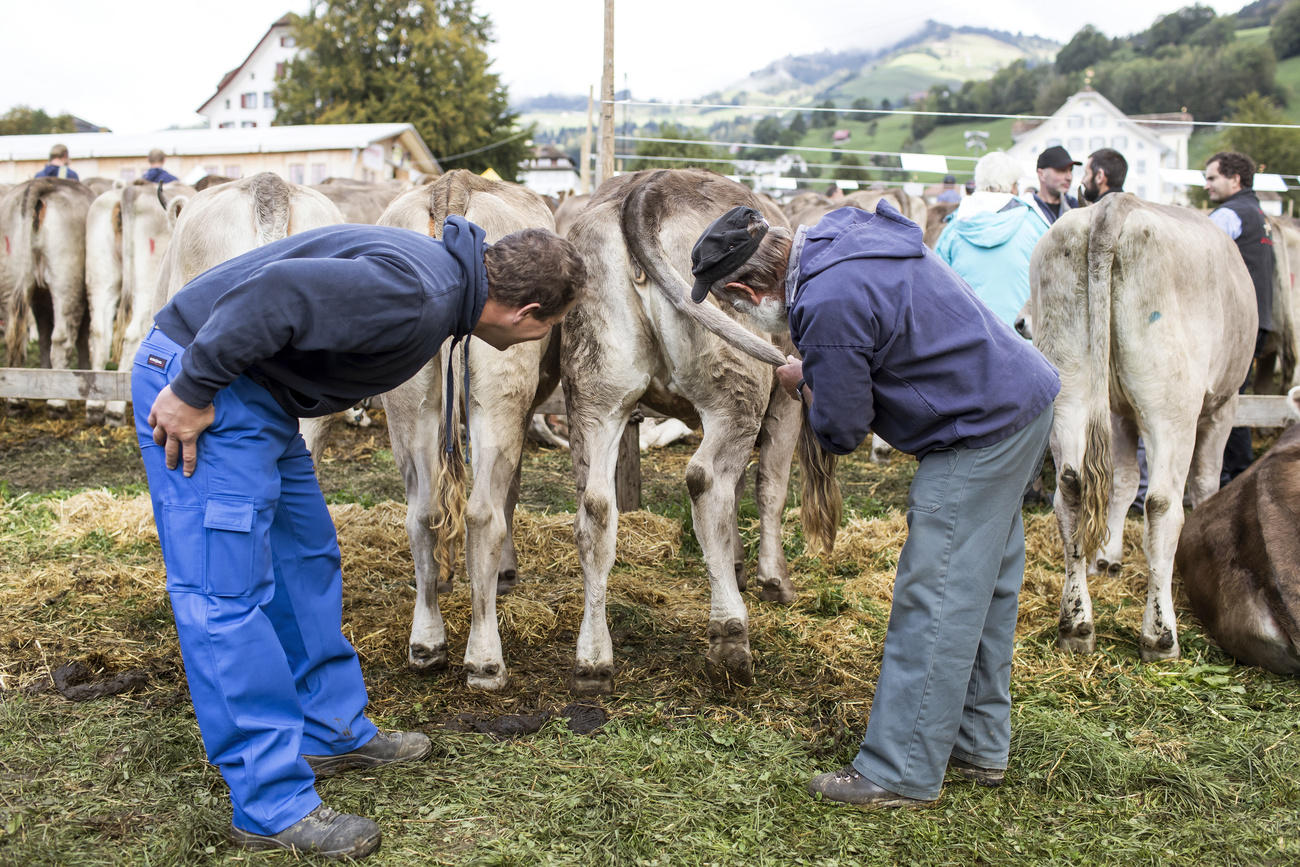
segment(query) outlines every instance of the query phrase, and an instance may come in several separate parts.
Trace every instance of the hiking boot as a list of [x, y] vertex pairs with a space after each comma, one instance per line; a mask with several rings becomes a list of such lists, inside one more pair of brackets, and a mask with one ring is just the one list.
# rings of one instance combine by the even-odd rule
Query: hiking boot
[[339, 813], [322, 804], [298, 822], [274, 835], [260, 835], [231, 826], [229, 837], [234, 844], [250, 850], [266, 850], [275, 849], [314, 854], [331, 859], [359, 859], [370, 855], [379, 848], [381, 840], [380, 828], [374, 821], [361, 816]]
[[949, 758], [948, 767], [962, 777], [975, 782], [980, 786], [991, 787], [998, 787], [1004, 782], [1005, 769], [981, 767], [953, 756]]
[[916, 807], [929, 805], [935, 802], [912, 798], [888, 791], [872, 782], [859, 773], [853, 766], [849, 765], [836, 771], [818, 775], [811, 780], [808, 787], [809, 793], [815, 798], [819, 795], [824, 799], [853, 805], [865, 809], [892, 807]]
[[346, 753], [329, 756], [303, 755], [318, 779], [332, 776], [342, 772], [358, 769], [368, 769], [395, 763], [416, 761], [426, 757], [433, 751], [429, 737], [417, 732], [379, 732], [363, 746]]

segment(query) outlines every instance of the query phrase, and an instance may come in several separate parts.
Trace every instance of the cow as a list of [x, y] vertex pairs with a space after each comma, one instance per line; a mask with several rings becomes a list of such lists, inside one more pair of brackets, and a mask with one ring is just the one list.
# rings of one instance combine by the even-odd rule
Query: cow
[[[800, 434], [800, 404], [775, 386], [773, 372], [763, 362], [778, 366], [793, 349], [786, 334], [780, 347], [741, 321], [737, 312], [689, 301], [689, 251], [709, 221], [736, 204], [761, 205], [745, 187], [704, 170], [648, 170], [606, 180], [567, 233], [581, 252], [588, 268], [589, 284], [564, 321], [561, 360], [577, 494], [575, 534], [586, 594], [570, 689], [579, 695], [613, 691], [613, 652], [605, 612], [607, 578], [614, 561], [618, 516], [614, 479], [619, 440], [638, 403], [703, 429], [703, 438], [686, 471], [695, 532], [701, 546], [712, 593], [706, 662], [714, 681], [748, 683], [753, 679], [746, 608], [738, 590], [746, 586], [743, 568], [745, 555], [736, 524], [737, 499], [756, 439], [760, 450], [757, 499], [760, 516], [758, 583], [762, 598], [788, 603], [794, 596], [779, 532], [792, 454]], [[838, 494], [824, 462], [814, 470], [805, 465], [805, 525], [811, 538], [829, 547], [838, 521]]]
[[1300, 288], [1297, 278], [1300, 269], [1300, 222], [1292, 217], [1266, 217], [1273, 242], [1274, 262], [1274, 295], [1272, 304], [1274, 327], [1270, 337], [1260, 349], [1261, 353], [1256, 363], [1254, 390], [1256, 394], [1272, 394], [1300, 384], [1300, 368], [1297, 364], [1300, 354]]
[[[339, 209], [322, 194], [303, 186], [289, 183], [273, 173], [265, 172], [245, 178], [210, 186], [190, 197], [177, 196], [168, 203], [168, 213], [173, 219], [173, 232], [161, 265], [149, 313], [150, 317], [198, 274], [245, 252], [302, 231], [343, 222]], [[321, 419], [303, 419], [299, 424], [312, 455], [319, 455], [318, 439], [322, 439], [332, 417]]]
[[[29, 315], [35, 320], [42, 368], [68, 369], [85, 365], [88, 360], [85, 325], [85, 240], [86, 216], [94, 197], [90, 189], [78, 181], [47, 177], [30, 180], [13, 186], [0, 199], [0, 228], [4, 241], [0, 297], [8, 296], [5, 336], [9, 367], [22, 366], [26, 358]], [[47, 404], [52, 412], [66, 412], [66, 401], [52, 400]]]
[[781, 207], [790, 227], [796, 227], [801, 225], [814, 226], [827, 213], [840, 205], [831, 201], [827, 196], [814, 192], [805, 191], [798, 193], [792, 197]]
[[585, 209], [591, 198], [590, 194], [584, 193], [566, 197], [559, 205], [554, 212], [555, 225], [557, 234], [565, 237], [569, 229], [576, 218]]
[[[455, 348], [452, 341], [412, 379], [382, 396], [394, 457], [405, 483], [408, 507], [406, 524], [416, 576], [416, 599], [408, 651], [409, 665], [418, 670], [439, 670], [447, 665], [446, 634], [437, 599], [438, 584], [450, 590], [455, 537], [465, 532], [466, 564], [472, 592], [472, 619], [464, 662], [468, 685], [485, 690], [500, 690], [508, 680], [495, 614], [495, 595], [512, 587], [517, 579], [517, 562], [511, 532], [525, 431], [533, 410], [554, 388], [558, 380], [558, 338], [552, 336], [499, 351], [473, 336]], [[489, 243], [523, 228], [553, 228], [553, 216], [540, 196], [518, 185], [486, 179], [463, 169], [442, 175], [430, 185], [402, 194], [386, 209], [379, 222], [440, 237], [446, 216], [458, 214], [484, 229]], [[460, 447], [461, 410], [465, 403], [475, 485], [465, 505], [464, 460]], [[445, 404], [448, 371], [459, 394], [452, 408]]]
[[[1138, 488], [1137, 436], [1144, 439], [1150, 481], [1144, 507], [1148, 589], [1139, 646], [1143, 661], [1178, 657], [1179, 648], [1171, 588], [1173, 556], [1182, 523], [1184, 486], [1197, 506], [1217, 490], [1224, 446], [1235, 414], [1238, 390], [1250, 364], [1257, 324], [1254, 290], [1234, 243], [1207, 218], [1188, 209], [1152, 204], [1126, 192], [1107, 195], [1097, 205], [1064, 214], [1038, 243], [1030, 262], [1031, 304], [1035, 344], [1060, 371], [1061, 390], [1056, 401], [1051, 446], [1057, 472], [1054, 506], [1064, 547], [1066, 572], [1061, 605], [1057, 646], [1074, 652], [1093, 652], [1096, 638], [1086, 576], [1094, 561], [1098, 569], [1119, 568], [1123, 521]], [[1198, 279], [1185, 279], [1191, 267]]]
[[[88, 300], [90, 355], [92, 369], [104, 369], [109, 362], [132, 357], [148, 331], [152, 318], [155, 287], [171, 234], [174, 219], [166, 210], [172, 201], [195, 194], [192, 188], [178, 182], [160, 184], [138, 181], [106, 191], [94, 200], [87, 217], [86, 240], [86, 280]], [[121, 427], [125, 419], [125, 401], [86, 401], [87, 421]]]
[[937, 202], [928, 206], [926, 214], [926, 221], [923, 226], [924, 232], [923, 241], [928, 248], [934, 249], [940, 235], [947, 224], [949, 218], [958, 206], [960, 202]]
[[323, 194], [337, 206], [347, 223], [375, 224], [389, 204], [410, 186], [404, 182], [393, 180], [371, 183], [331, 177], [319, 184], [313, 184], [310, 188]]
[[[1239, 661], [1281, 674], [1300, 675], [1300, 536], [1296, 533], [1300, 504], [1300, 424], [1293, 424], [1266, 454], [1192, 513], [1184, 526], [1179, 541], [1175, 563], [1193, 612], [1219, 646]], [[1300, 387], [1294, 387], [1287, 395], [1294, 413], [1300, 418]]]

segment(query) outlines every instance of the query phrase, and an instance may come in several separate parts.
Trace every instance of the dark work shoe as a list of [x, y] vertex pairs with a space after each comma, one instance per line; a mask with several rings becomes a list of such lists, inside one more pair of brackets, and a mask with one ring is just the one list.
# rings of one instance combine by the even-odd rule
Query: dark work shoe
[[419, 732], [378, 732], [375, 737], [362, 746], [347, 753], [329, 756], [303, 755], [318, 779], [328, 777], [350, 770], [367, 769], [395, 763], [417, 761], [428, 756], [432, 750], [432, 744], [428, 737]]
[[859, 773], [853, 766], [849, 765], [836, 771], [818, 775], [811, 780], [808, 787], [809, 792], [815, 799], [819, 794], [823, 799], [850, 804], [866, 809], [893, 807], [915, 807], [926, 806], [935, 802], [912, 798], [888, 791], [872, 782]]
[[370, 819], [355, 815], [339, 813], [322, 804], [298, 822], [274, 835], [260, 835], [231, 826], [230, 841], [241, 847], [253, 850], [279, 849], [314, 854], [333, 859], [361, 859], [373, 853], [380, 847], [381, 835], [379, 826]]
[[995, 768], [986, 768], [973, 764], [953, 756], [949, 758], [948, 767], [962, 777], [975, 782], [979, 785], [987, 787], [997, 787], [1003, 784], [1006, 770]]

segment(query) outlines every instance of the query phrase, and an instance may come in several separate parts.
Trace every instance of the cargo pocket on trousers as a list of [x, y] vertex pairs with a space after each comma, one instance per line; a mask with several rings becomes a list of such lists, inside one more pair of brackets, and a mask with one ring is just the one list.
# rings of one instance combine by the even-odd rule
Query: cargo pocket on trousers
[[166, 589], [170, 592], [202, 592], [203, 588], [206, 562], [201, 544], [204, 534], [202, 509], [194, 506], [173, 506], [164, 504], [161, 525], [161, 541], [166, 573]]
[[955, 449], [942, 449], [931, 453], [918, 466], [908, 492], [908, 510], [930, 513], [937, 512], [944, 504], [958, 457]]
[[254, 574], [255, 546], [259, 543], [256, 534], [252, 533], [255, 519], [254, 499], [247, 497], [225, 496], [210, 496], [207, 501], [202, 523], [206, 554], [206, 572], [205, 589], [211, 595], [221, 597], [245, 596], [251, 592], [260, 576]]

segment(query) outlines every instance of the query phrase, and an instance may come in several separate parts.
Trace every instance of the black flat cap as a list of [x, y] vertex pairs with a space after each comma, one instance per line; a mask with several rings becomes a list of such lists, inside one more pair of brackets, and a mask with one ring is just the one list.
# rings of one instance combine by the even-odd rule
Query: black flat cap
[[1065, 147], [1057, 145], [1046, 148], [1037, 158], [1037, 168], [1047, 168], [1062, 169], [1082, 164], [1078, 161], [1073, 161]]
[[767, 231], [766, 222], [754, 236], [749, 233], [748, 227], [753, 220], [762, 220], [762, 215], [753, 208], [746, 206], [736, 206], [711, 223], [697, 241], [692, 251], [692, 274], [695, 278], [691, 297], [694, 302], [699, 303], [706, 297], [712, 283], [736, 270], [756, 251]]

